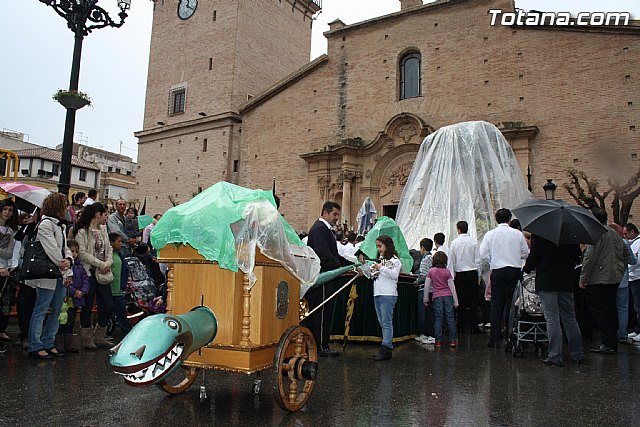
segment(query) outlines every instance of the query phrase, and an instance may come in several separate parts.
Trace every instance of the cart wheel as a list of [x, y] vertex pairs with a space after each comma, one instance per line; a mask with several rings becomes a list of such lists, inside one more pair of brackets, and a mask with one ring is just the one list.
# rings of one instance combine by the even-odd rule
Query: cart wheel
[[181, 376], [181, 372], [183, 369], [185, 372], [185, 377], [179, 382], [175, 385], [169, 382], [168, 382], [166, 378], [156, 384], [162, 390], [169, 394], [178, 394], [183, 392], [187, 390], [193, 383], [196, 379], [199, 372], [199, 368], [191, 367], [183, 367], [182, 370], [169, 376], [178, 378]]
[[261, 384], [261, 380], [257, 379], [259, 380], [254, 380], [252, 388], [253, 393], [257, 395], [258, 393], [259, 395]]
[[316, 344], [310, 330], [302, 326], [291, 326], [282, 336], [276, 349], [274, 360], [274, 365], [277, 387], [274, 393], [276, 401], [282, 409], [292, 412], [297, 411], [303, 407], [309, 398], [314, 386], [318, 367], [317, 360], [318, 360]]

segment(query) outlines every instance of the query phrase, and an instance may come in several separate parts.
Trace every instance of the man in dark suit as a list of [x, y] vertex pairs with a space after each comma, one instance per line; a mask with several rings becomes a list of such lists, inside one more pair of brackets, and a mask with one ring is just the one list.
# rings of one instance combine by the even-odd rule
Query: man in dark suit
[[[337, 243], [332, 228], [337, 224], [340, 217], [340, 205], [334, 202], [326, 202], [323, 206], [320, 218], [314, 223], [309, 232], [307, 245], [315, 251], [321, 261], [321, 272], [330, 271], [351, 264], [338, 254]], [[331, 319], [334, 308], [334, 301], [330, 301], [312, 315], [303, 320], [302, 324], [310, 329], [317, 343], [319, 356], [328, 357], [337, 357], [340, 353], [329, 348], [329, 340], [331, 328]], [[337, 289], [335, 282], [331, 281], [307, 292], [306, 297], [310, 311], [319, 305]]]

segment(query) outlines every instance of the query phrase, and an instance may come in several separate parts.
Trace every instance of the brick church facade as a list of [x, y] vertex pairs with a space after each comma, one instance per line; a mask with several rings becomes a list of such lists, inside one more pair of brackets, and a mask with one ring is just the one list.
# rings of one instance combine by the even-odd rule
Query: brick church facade
[[[497, 125], [512, 146], [524, 177], [535, 196], [543, 196], [542, 185], [551, 177], [560, 186], [568, 168], [577, 168], [602, 181], [613, 172], [630, 174], [638, 168], [640, 117], [640, 26], [578, 27], [490, 26], [489, 9], [515, 10], [512, 0], [442, 0], [424, 5], [420, 0], [401, 0], [401, 11], [348, 26], [337, 20], [329, 25], [327, 54], [309, 62], [311, 16], [322, 4], [318, 1], [271, 0], [251, 1], [201, 1], [192, 17], [183, 20], [176, 16], [176, 1], [155, 2], [155, 8], [144, 129], [136, 134], [139, 138], [139, 193], [147, 195], [150, 211], [163, 211], [171, 206], [168, 196], [181, 203], [221, 179], [252, 188], [270, 188], [275, 177], [284, 217], [297, 229], [307, 229], [318, 214], [324, 200], [335, 200], [343, 205], [343, 218], [352, 224], [364, 197], [371, 196], [380, 214], [394, 215], [402, 190], [423, 137], [443, 126], [466, 120], [484, 120]], [[570, 198], [563, 190], [559, 197]]]

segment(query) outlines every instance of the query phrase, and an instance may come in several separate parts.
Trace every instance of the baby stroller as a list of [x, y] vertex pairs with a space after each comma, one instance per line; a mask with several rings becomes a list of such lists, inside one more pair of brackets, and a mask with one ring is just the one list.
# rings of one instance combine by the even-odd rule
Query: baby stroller
[[136, 313], [144, 312], [147, 314], [154, 314], [166, 311], [166, 305], [157, 297], [162, 294], [152, 279], [143, 263], [136, 257], [128, 257], [124, 259], [126, 261], [129, 274], [129, 281], [125, 295], [125, 300], [127, 304], [128, 318], [131, 319], [131, 314], [138, 314], [133, 317], [146, 317]]
[[[166, 303], [158, 296], [163, 294], [163, 289], [157, 287], [141, 260], [133, 256], [123, 259], [127, 266], [129, 278], [127, 286], [124, 292], [124, 297], [128, 324], [135, 326], [139, 321], [148, 316], [154, 314], [166, 312]], [[111, 335], [115, 329], [117, 322], [114, 315], [109, 321], [107, 328], [107, 334]]]
[[514, 357], [524, 357], [524, 350], [532, 343], [535, 353], [540, 352], [540, 357], [546, 357], [548, 349], [548, 338], [545, 319], [539, 296], [535, 293], [535, 273], [525, 274], [516, 286], [510, 310], [508, 329], [509, 341], [505, 350], [511, 350]]

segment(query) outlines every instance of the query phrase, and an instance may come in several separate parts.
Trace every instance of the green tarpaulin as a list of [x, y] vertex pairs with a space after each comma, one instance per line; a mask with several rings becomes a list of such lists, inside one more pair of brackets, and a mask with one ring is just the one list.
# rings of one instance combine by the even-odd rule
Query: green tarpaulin
[[373, 227], [367, 234], [359, 249], [362, 252], [369, 258], [374, 259], [378, 258], [375, 241], [379, 235], [386, 235], [392, 238], [399, 258], [402, 264], [401, 272], [410, 273], [413, 265], [413, 259], [410, 254], [404, 237], [400, 229], [394, 220], [386, 216], [382, 216], [377, 219], [376, 223]]
[[[305, 247], [291, 226], [277, 212], [274, 199], [271, 191], [249, 189], [225, 182], [219, 182], [199, 194], [189, 201], [169, 209], [155, 226], [151, 235], [151, 242], [155, 248], [161, 248], [169, 244], [188, 244], [198, 251], [205, 259], [217, 262], [221, 268], [238, 271], [238, 264], [236, 260], [236, 244], [244, 244], [236, 241], [232, 228], [250, 228], [271, 237], [277, 233], [282, 235], [278, 246], [291, 245]], [[264, 224], [271, 220], [270, 228], [264, 231]], [[279, 247], [277, 251], [289, 252], [289, 248]], [[254, 214], [256, 205], [260, 210], [260, 216]], [[255, 240], [261, 236], [250, 236]]]

